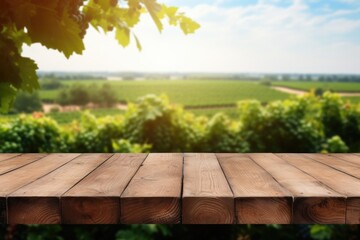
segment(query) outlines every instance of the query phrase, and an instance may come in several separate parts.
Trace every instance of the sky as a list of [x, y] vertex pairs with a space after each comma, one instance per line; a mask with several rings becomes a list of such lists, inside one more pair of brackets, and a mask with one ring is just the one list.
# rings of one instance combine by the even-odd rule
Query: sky
[[141, 22], [134, 30], [141, 42], [143, 49], [140, 53], [134, 43], [125, 49], [119, 46], [112, 34], [105, 35], [89, 28], [84, 40], [86, 48], [82, 55], [74, 55], [67, 59], [60, 53], [54, 50], [49, 50], [37, 44], [24, 48], [24, 55], [35, 59], [41, 71], [119, 71], [164, 72], [203, 72], [226, 73], [333, 73], [360, 74], [360, 0], [157, 0], [159, 2], [180, 7], [181, 11], [201, 24], [201, 28], [194, 34], [185, 36], [178, 27], [166, 26], [161, 35], [157, 30], [155, 25], [148, 16], [144, 16]]

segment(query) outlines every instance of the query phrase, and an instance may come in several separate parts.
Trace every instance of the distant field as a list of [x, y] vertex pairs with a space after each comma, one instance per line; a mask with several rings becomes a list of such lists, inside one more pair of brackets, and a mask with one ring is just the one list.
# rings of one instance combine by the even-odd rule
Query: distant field
[[313, 89], [320, 88], [324, 90], [331, 90], [335, 92], [360, 92], [360, 83], [334, 82], [313, 82], [293, 81], [274, 81], [271, 85], [278, 86], [288, 87], [290, 88], [308, 91], [309, 90]]
[[[145, 81], [105, 81], [110, 84], [116, 92], [119, 101], [133, 102], [140, 97], [149, 94], [154, 94], [158, 95], [163, 94], [167, 95], [172, 103], [180, 104], [186, 106], [194, 106], [225, 105], [234, 104], [240, 100], [249, 99], [257, 99], [262, 102], [267, 102], [286, 98], [290, 95], [269, 88], [269, 87], [261, 85], [257, 82], [228, 80], [149, 80]], [[40, 90], [41, 99], [52, 100], [56, 99], [59, 92], [58, 90]], [[87, 85], [96, 84], [102, 84], [106, 82], [103, 80], [83, 80], [79, 81], [64, 81], [65, 84], [69, 85], [74, 83]]]

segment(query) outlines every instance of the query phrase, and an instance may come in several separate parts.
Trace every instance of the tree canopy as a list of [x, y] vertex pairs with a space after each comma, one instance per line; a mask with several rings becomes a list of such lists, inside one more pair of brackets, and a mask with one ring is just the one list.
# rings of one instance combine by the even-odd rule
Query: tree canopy
[[0, 5], [0, 111], [7, 111], [12, 104], [18, 91], [20, 90], [32, 92], [40, 87], [36, 73], [37, 65], [31, 58], [22, 56], [22, 48], [24, 44], [30, 45], [35, 43], [39, 43], [48, 48], [57, 50], [68, 58], [74, 54], [82, 54], [85, 48], [83, 40], [87, 30], [91, 26], [100, 31], [107, 32], [115, 32], [115, 37], [120, 45], [124, 47], [128, 46], [132, 39], [140, 51], [141, 45], [132, 28], [140, 22], [140, 15], [149, 13], [160, 33], [163, 29], [163, 22], [167, 20], [171, 25], [180, 27], [184, 34], [194, 33], [200, 25], [179, 11], [177, 7], [168, 6], [159, 3], [155, 0], [53, 0], [1, 0]]

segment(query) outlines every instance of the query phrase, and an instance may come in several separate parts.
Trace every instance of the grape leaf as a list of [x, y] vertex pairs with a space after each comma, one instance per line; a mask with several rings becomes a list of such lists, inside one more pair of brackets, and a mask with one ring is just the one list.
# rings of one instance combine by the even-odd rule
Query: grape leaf
[[31, 92], [36, 89], [40, 88], [37, 75], [36, 73], [36, 69], [38, 68], [36, 64], [32, 59], [24, 57], [20, 57], [18, 60], [18, 66], [20, 70], [19, 74], [22, 81], [21, 82], [21, 89], [26, 91]]
[[4, 83], [0, 82], [0, 94], [1, 92], [0, 99], [0, 112], [5, 113], [10, 109], [15, 98], [17, 91], [8, 83]]
[[66, 11], [63, 12], [63, 15], [60, 19], [54, 10], [38, 6], [37, 9], [36, 14], [31, 18], [31, 22], [27, 25], [28, 33], [33, 43], [34, 42], [38, 42], [49, 48], [55, 49], [61, 51], [68, 58], [74, 53], [81, 54], [84, 49], [84, 46], [81, 35], [81, 30], [79, 24], [68, 15], [70, 14]]
[[104, 11], [108, 11], [111, 7], [115, 7], [117, 5], [118, 1], [119, 0], [94, 0], [94, 3], [98, 4]]
[[122, 45], [124, 47], [128, 46], [130, 42], [130, 30], [128, 28], [120, 26], [119, 25], [116, 29], [116, 34], [115, 36], [121, 46]]
[[161, 5], [159, 4], [154, 0], [141, 0], [141, 1], [145, 6], [160, 32], [163, 30], [163, 26], [157, 14], [161, 11]]
[[134, 36], [136, 43], [137, 49], [140, 51], [142, 51], [142, 47], [140, 42], [135, 34], [132, 35]]
[[188, 34], [193, 33], [198, 29], [200, 28], [200, 25], [191, 19], [187, 17], [183, 16], [182, 15], [180, 22], [180, 26], [184, 34]]

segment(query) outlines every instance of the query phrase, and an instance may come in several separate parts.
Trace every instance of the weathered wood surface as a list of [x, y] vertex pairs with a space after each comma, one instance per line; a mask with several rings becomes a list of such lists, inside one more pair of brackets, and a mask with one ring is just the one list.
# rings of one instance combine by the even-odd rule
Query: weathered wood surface
[[[0, 201], [6, 202], [6, 197], [11, 193], [15, 191], [21, 187], [26, 185], [45, 175], [70, 161], [80, 154], [51, 154], [39, 160], [10, 172], [0, 176]], [[0, 204], [0, 215], [3, 218], [0, 218], [0, 223], [7, 223], [7, 214], [9, 207], [1, 208], [1, 206], [5, 206], [2, 204]]]
[[[303, 156], [324, 164], [339, 171], [343, 172], [352, 176], [360, 179], [360, 165], [346, 161], [331, 155], [317, 154], [303, 154]], [[301, 155], [298, 156], [301, 157]]]
[[119, 223], [120, 217], [120, 204], [119, 197], [148, 154], [115, 154], [115, 155], [63, 195], [62, 200], [62, 218], [63, 223], [76, 224], [114, 224]]
[[181, 211], [181, 203], [180, 199], [181, 195], [182, 175], [182, 170], [183, 158], [182, 154], [176, 153], [158, 154], [150, 153], [139, 169], [121, 196], [121, 218], [121, 223], [131, 224], [134, 223], [157, 223], [161, 224], [180, 223], [181, 219], [180, 213]]
[[360, 154], [332, 154], [329, 156], [333, 156], [346, 161], [357, 165], [360, 166]]
[[59, 197], [78, 182], [111, 156], [110, 154], [85, 154], [76, 158], [67, 164], [60, 167], [48, 174], [10, 194], [7, 199], [8, 203], [8, 220], [10, 224], [15, 223], [28, 224], [32, 223], [43, 224], [52, 224], [61, 223], [61, 213]]
[[25, 154], [23, 155], [15, 156], [11, 158], [7, 159], [4, 159], [4, 160], [0, 162], [0, 175], [4, 174], [31, 163], [40, 159], [46, 156], [46, 154]]
[[[348, 209], [346, 213], [346, 223], [351, 224], [360, 224], [360, 180], [354, 177], [336, 169], [320, 163], [320, 162], [313, 160], [316, 159], [322, 159], [320, 155], [314, 154], [308, 155], [294, 154], [279, 154], [279, 156], [294, 166], [307, 173], [328, 186], [347, 197], [347, 203], [351, 206], [350, 210]], [[359, 169], [354, 168], [354, 171], [350, 171], [354, 176], [356, 172], [359, 172]]]
[[214, 153], [187, 153], [184, 158], [184, 175], [183, 198], [183, 223], [188, 224], [229, 224], [234, 223], [234, 202], [233, 195], [226, 178]]
[[232, 189], [234, 193], [237, 223], [256, 224], [271, 224], [269, 223], [286, 224], [291, 223], [292, 215], [292, 196], [290, 192], [284, 188], [267, 172], [248, 157], [244, 155], [236, 154], [216, 154]]
[[262, 223], [269, 224], [292, 223], [339, 223], [360, 224], [360, 155], [354, 154], [269, 154], [153, 153], [144, 154], [0, 154], [0, 224], [7, 223], [71, 223], [75, 224], [154, 223], [209, 223], [214, 224], [227, 223], [253, 224]]
[[279, 157], [273, 154], [251, 154], [250, 157], [273, 176], [277, 182], [278, 182], [292, 193], [294, 197], [293, 208], [293, 223], [319, 223], [324, 224], [337, 223], [335, 224], [345, 223], [345, 216], [346, 208], [345, 197], [311, 176], [295, 167]]
[[13, 153], [15, 154], [9, 153], [11, 154], [0, 154], [0, 162], [4, 160], [10, 159], [14, 157], [18, 156], [21, 154], [17, 154]]

